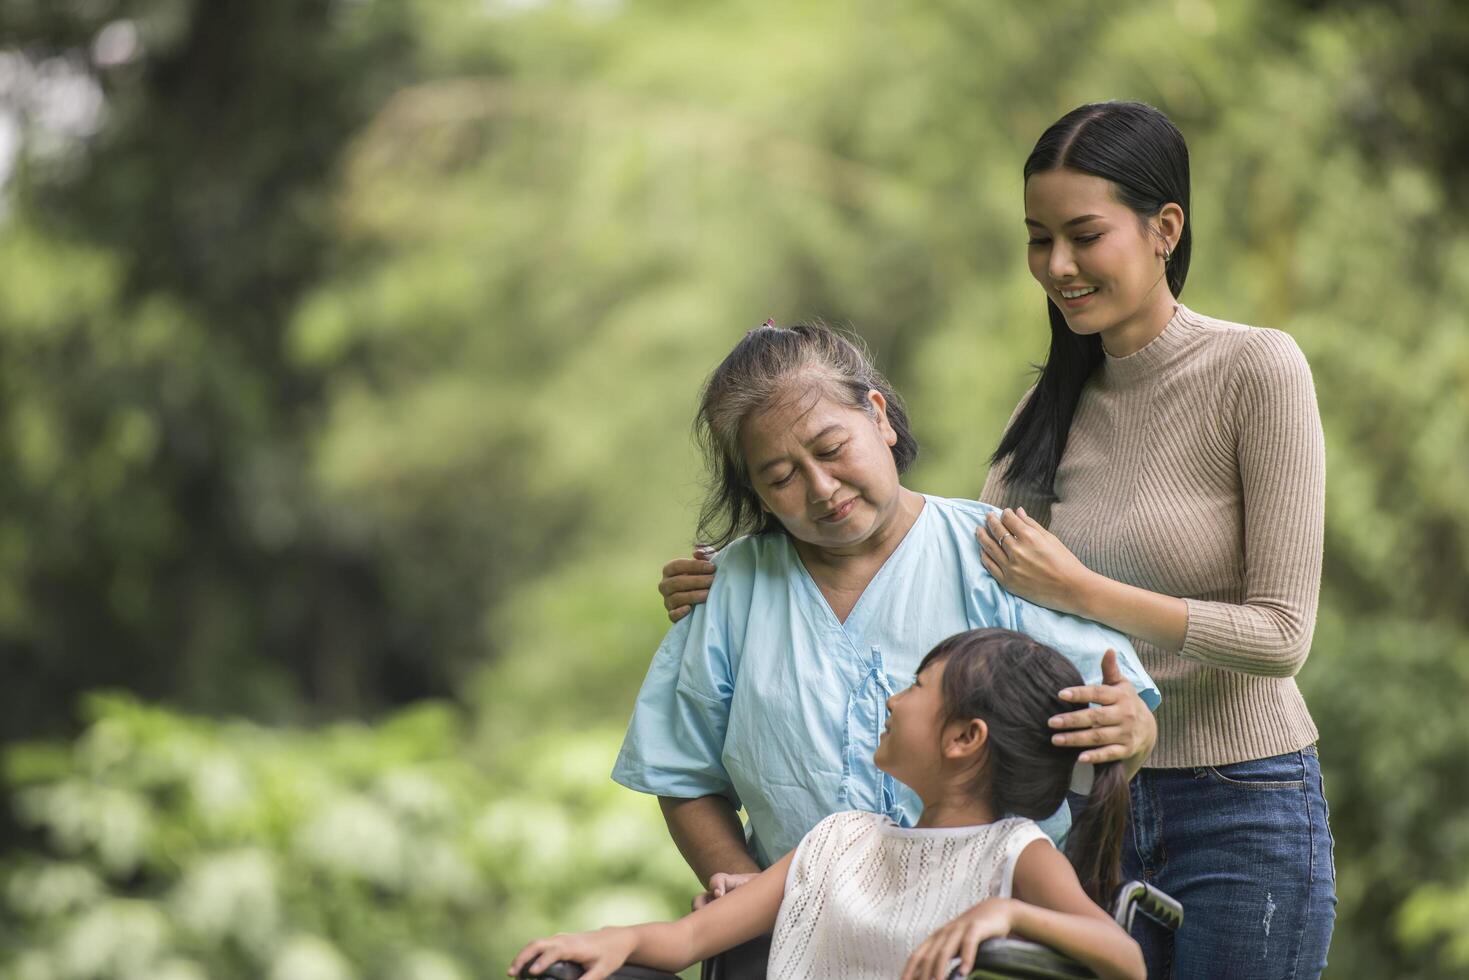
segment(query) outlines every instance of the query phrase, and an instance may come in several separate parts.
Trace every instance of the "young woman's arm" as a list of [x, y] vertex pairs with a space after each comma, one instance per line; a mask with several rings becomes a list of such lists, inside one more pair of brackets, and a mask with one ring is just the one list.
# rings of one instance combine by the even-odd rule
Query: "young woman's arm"
[[1299, 671], [1310, 649], [1320, 588], [1324, 518], [1324, 440], [1309, 366], [1291, 337], [1278, 331], [1253, 330], [1241, 349], [1230, 387], [1236, 458], [1244, 514], [1243, 601], [1235, 603], [1169, 596], [1122, 583], [1088, 569], [1023, 506], [991, 517], [978, 531], [986, 566], [1008, 590], [1040, 605], [1093, 620], [1188, 659], [1221, 669], [1268, 677], [1290, 677]]
[[1009, 592], [1047, 608], [1099, 622], [1130, 637], [1174, 653], [1184, 645], [1189, 620], [1186, 600], [1156, 593], [1110, 579], [1085, 567], [1063, 543], [1022, 508], [991, 513], [977, 530], [984, 566]]
[[793, 854], [788, 854], [743, 887], [674, 922], [650, 923], [627, 927], [611, 927], [588, 933], [562, 934], [530, 943], [518, 953], [506, 973], [514, 977], [529, 965], [531, 973], [540, 973], [561, 959], [577, 962], [588, 970], [581, 980], [602, 980], [627, 961], [670, 972], [680, 972], [695, 963], [773, 930]]
[[1104, 980], [1145, 980], [1146, 970], [1139, 946], [1121, 927], [1085, 895], [1068, 860], [1048, 841], [1037, 840], [1025, 848], [1015, 866], [1011, 899], [987, 899], [933, 933], [910, 957], [901, 980], [945, 980], [949, 974], [948, 964], [958, 956], [961, 973], [967, 974], [974, 964], [980, 944], [991, 937], [1015, 936], [1044, 944], [1084, 964]]

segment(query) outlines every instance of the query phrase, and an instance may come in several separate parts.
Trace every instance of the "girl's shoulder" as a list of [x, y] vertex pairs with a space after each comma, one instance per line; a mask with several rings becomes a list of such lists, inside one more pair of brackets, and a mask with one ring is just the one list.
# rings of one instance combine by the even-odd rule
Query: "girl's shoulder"
[[1036, 840], [1043, 840], [1053, 844], [1050, 837], [1036, 820], [1024, 817], [1010, 816], [995, 822], [998, 838], [1009, 846], [1016, 846], [1020, 849]]
[[823, 864], [831, 857], [849, 852], [854, 842], [867, 838], [876, 838], [884, 822], [891, 822], [884, 816], [863, 811], [842, 811], [825, 817], [803, 836], [795, 851], [795, 859], [792, 863], [792, 873], [801, 868]]
[[942, 827], [903, 827], [883, 815], [862, 814], [871, 819], [871, 823], [862, 826], [863, 831], [870, 830], [883, 838], [922, 842], [950, 840], [960, 847], [976, 846], [982, 849], [1006, 848], [1012, 840], [1030, 841], [1039, 838], [1050, 839], [1036, 821], [1022, 817], [1004, 817], [988, 823]]
[[865, 811], [849, 810], [831, 814], [821, 820], [807, 833], [807, 838], [817, 837], [848, 836], [873, 832], [883, 825], [893, 823], [886, 816]]

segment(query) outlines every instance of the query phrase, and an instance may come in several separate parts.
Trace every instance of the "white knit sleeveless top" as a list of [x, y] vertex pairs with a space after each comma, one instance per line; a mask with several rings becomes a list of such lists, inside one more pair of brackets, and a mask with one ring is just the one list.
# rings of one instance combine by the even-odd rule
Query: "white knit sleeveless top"
[[853, 811], [828, 816], [807, 834], [795, 852], [774, 930], [768, 973], [769, 980], [808, 980], [815, 977], [840, 977], [844, 980], [892, 980], [900, 975], [910, 953], [935, 930], [987, 897], [1010, 897], [1014, 866], [1023, 848], [1035, 840], [1049, 840], [1033, 820], [1009, 817], [989, 824], [951, 828], [901, 828], [882, 815]]

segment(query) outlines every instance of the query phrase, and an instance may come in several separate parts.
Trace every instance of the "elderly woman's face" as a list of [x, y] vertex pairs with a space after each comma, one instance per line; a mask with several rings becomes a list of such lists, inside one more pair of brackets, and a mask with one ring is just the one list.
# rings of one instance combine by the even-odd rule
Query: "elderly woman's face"
[[868, 394], [870, 412], [844, 405], [827, 397], [796, 397], [750, 417], [741, 428], [740, 439], [753, 488], [767, 508], [796, 539], [824, 548], [838, 549], [860, 545], [892, 519], [900, 500], [899, 478], [891, 450], [898, 437], [887, 420], [886, 401], [874, 390]]

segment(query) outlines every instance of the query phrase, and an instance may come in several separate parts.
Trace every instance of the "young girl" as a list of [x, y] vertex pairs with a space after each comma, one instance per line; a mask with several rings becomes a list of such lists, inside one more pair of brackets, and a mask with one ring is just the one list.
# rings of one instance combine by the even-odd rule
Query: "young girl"
[[601, 980], [628, 960], [673, 972], [774, 929], [769, 968], [771, 980], [825, 975], [857, 980], [945, 980], [955, 964], [966, 974], [984, 940], [1009, 934], [1046, 944], [1082, 962], [1103, 978], [1145, 976], [1139, 947], [1099, 906], [1115, 890], [1129, 795], [1121, 763], [1097, 766], [1089, 804], [1073, 825], [1069, 840], [1075, 871], [1033, 821], [1056, 812], [1066, 793], [1080, 749], [1052, 745], [1048, 722], [1075, 707], [1055, 693], [1083, 683], [1077, 669], [1060, 653], [1022, 634], [1002, 629], [980, 629], [952, 636], [927, 653], [912, 686], [888, 699], [889, 719], [873, 759], [878, 767], [911, 787], [923, 801], [922, 817], [914, 828], [900, 828], [884, 816], [854, 811], [827, 816], [788, 854], [746, 884], [676, 922], [610, 928], [534, 941], [517, 954], [508, 973], [539, 972], [562, 959], [586, 966], [585, 980]]

